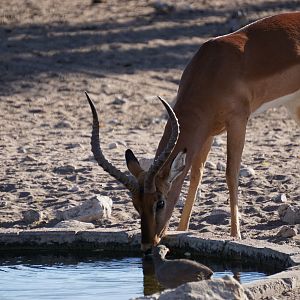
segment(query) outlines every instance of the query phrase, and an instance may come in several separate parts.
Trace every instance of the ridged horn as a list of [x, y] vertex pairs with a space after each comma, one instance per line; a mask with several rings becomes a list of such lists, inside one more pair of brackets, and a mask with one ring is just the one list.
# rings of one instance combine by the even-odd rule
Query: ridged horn
[[180, 131], [179, 126], [178, 120], [173, 110], [169, 104], [163, 99], [159, 96], [158, 97], [159, 99], [162, 103], [166, 109], [168, 113], [171, 126], [171, 135], [169, 140], [165, 148], [157, 158], [156, 157], [153, 163], [150, 167], [146, 175], [144, 183], [144, 187], [145, 191], [150, 192], [155, 192], [155, 178], [157, 174], [163, 166], [166, 161], [170, 155], [174, 148], [178, 139]]
[[85, 92], [88, 101], [92, 112], [93, 118], [93, 126], [91, 140], [91, 150], [97, 163], [108, 173], [113, 177], [120, 182], [133, 193], [136, 193], [138, 189], [138, 185], [136, 180], [132, 176], [128, 176], [124, 173], [111, 164], [104, 156], [102, 152], [100, 144], [99, 129], [99, 124], [98, 115], [95, 107], [93, 102], [90, 98], [87, 92]]

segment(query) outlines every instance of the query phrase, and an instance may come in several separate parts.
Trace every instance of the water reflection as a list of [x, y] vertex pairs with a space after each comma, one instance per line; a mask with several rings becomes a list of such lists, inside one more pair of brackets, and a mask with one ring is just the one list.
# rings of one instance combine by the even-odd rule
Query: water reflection
[[[0, 259], [0, 271], [3, 276], [1, 276], [0, 284], [1, 296], [4, 299], [21, 299], [40, 300], [42, 297], [44, 300], [57, 299], [70, 299], [74, 300], [85, 299], [93, 300], [108, 299], [127, 299], [144, 295], [150, 295], [158, 292], [164, 289], [158, 282], [155, 277], [155, 272], [152, 258], [131, 257], [114, 254], [114, 258], [104, 252], [90, 253], [85, 252], [78, 254], [63, 254], [59, 253], [50, 255], [46, 253], [42, 255], [32, 254], [27, 256], [16, 254], [5, 255], [1, 252]], [[240, 282], [248, 282], [254, 280], [263, 278], [267, 275], [275, 273], [279, 269], [263, 269], [262, 266], [256, 266], [252, 263], [244, 264], [240, 262], [227, 262], [223, 260], [217, 260], [197, 259], [198, 257], [190, 258], [196, 260], [210, 267], [214, 272], [213, 278], [223, 277], [226, 274], [232, 275]], [[168, 257], [171, 259], [184, 256], [182, 255]]]
[[155, 270], [153, 262], [151, 257], [144, 257], [142, 261], [143, 272], [144, 280], [144, 295], [151, 295], [159, 291], [161, 291], [165, 289], [160, 285], [155, 276]]

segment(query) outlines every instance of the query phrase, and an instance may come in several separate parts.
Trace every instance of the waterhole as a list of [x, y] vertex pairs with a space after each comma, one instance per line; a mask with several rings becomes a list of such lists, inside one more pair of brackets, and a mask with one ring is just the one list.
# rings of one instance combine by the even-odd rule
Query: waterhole
[[[143, 259], [142, 257], [120, 256], [111, 257], [111, 253], [101, 253], [91, 254], [82, 254], [78, 255], [62, 254], [51, 255], [47, 254], [31, 255], [1, 255], [0, 262], [0, 299], [5, 300], [13, 300], [18, 299], [27, 300], [70, 299], [74, 300], [81, 299], [97, 300], [102, 299], [116, 300], [125, 299], [151, 294], [163, 290], [163, 287], [155, 280], [153, 264], [151, 259]], [[217, 278], [228, 274], [233, 276], [242, 283], [248, 282], [260, 279], [277, 272], [277, 270], [254, 265], [248, 266], [240, 262], [228, 262], [192, 257], [194, 259], [210, 267], [214, 272], [213, 277]]]

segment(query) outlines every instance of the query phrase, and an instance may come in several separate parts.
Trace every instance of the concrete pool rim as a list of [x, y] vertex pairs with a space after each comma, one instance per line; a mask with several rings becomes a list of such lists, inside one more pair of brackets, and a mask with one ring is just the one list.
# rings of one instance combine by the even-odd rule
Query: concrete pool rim
[[[246, 259], [267, 265], [270, 264], [276, 264], [286, 270], [267, 277], [266, 279], [256, 281], [242, 285], [245, 290], [249, 290], [257, 299], [270, 296], [284, 292], [288, 292], [300, 287], [300, 248], [287, 245], [280, 245], [259, 240], [255, 240], [247, 239], [238, 241], [227, 237], [226, 238], [208, 237], [204, 234], [188, 231], [190, 232], [169, 232], [162, 242], [170, 247], [196, 253], [200, 255], [229, 259]], [[0, 229], [0, 251], [20, 250], [24, 249], [31, 250], [81, 250], [102, 249], [106, 250], [113, 249], [120, 251], [139, 251], [140, 241], [140, 236], [139, 231], [130, 231], [111, 229], [97, 229], [85, 230], [50, 228], [42, 228], [38, 229], [25, 230], [15, 229]]]

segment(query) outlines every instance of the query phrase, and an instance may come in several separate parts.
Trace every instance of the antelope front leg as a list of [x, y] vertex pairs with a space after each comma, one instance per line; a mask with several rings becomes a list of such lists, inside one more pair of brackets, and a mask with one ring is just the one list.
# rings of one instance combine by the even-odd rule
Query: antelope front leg
[[191, 172], [190, 177], [190, 183], [187, 197], [185, 203], [183, 211], [181, 217], [180, 222], [177, 229], [179, 231], [184, 231], [188, 230], [192, 210], [195, 200], [197, 191], [202, 179], [204, 168], [205, 162], [207, 158], [209, 152], [211, 148], [213, 137], [210, 137], [204, 144], [204, 145], [192, 164]]
[[248, 118], [242, 119], [240, 118], [231, 120], [227, 127], [227, 159], [226, 178], [229, 191], [230, 200], [231, 220], [231, 236], [241, 239], [240, 229], [239, 224], [238, 199], [238, 182], [241, 159], [242, 154], [245, 140], [246, 126]]

